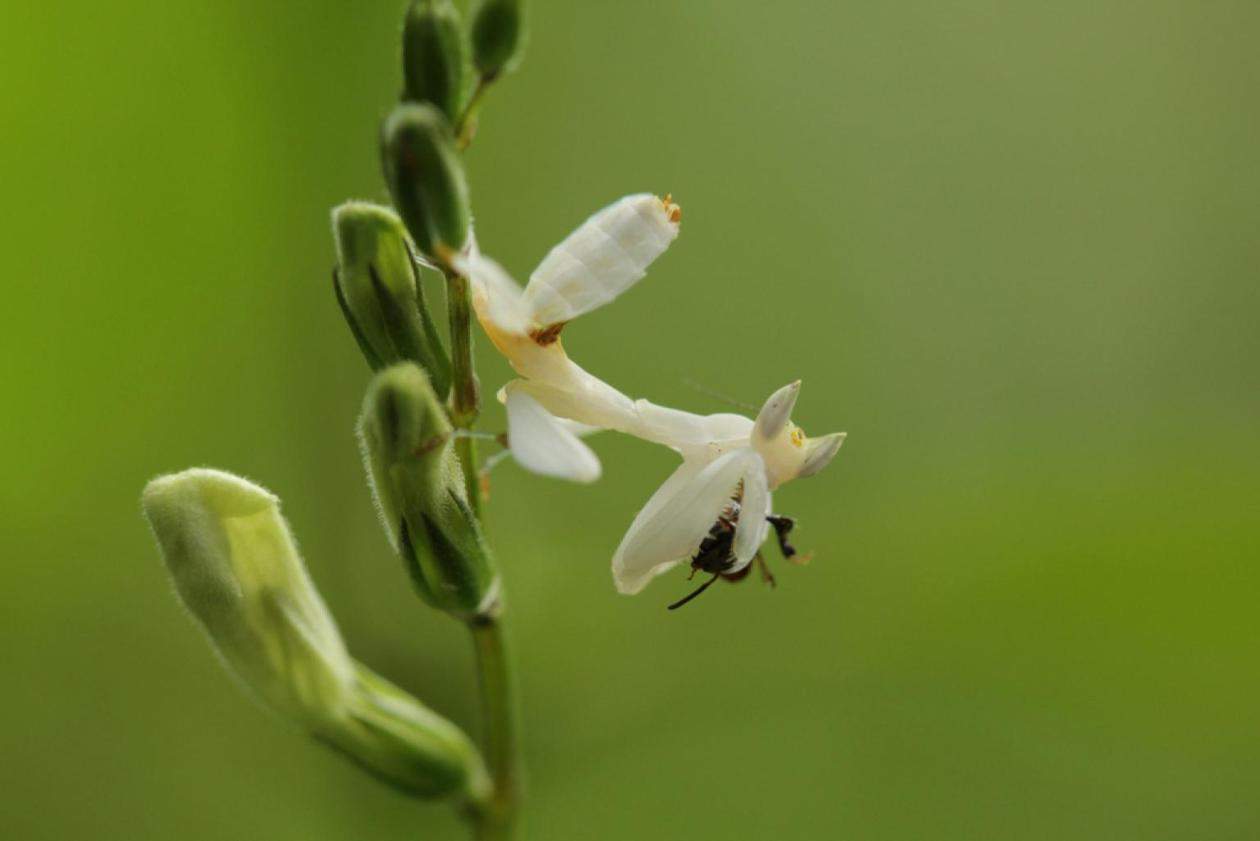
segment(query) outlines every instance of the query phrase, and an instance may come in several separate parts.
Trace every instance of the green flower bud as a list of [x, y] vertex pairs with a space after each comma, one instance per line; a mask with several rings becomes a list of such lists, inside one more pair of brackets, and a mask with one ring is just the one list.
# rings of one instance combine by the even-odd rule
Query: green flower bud
[[407, 793], [424, 797], [456, 796], [475, 803], [485, 802], [491, 794], [491, 784], [479, 752], [461, 729], [422, 705], [416, 699], [356, 662], [356, 688], [344, 722], [339, 727], [316, 736], [339, 750], [375, 776]]
[[411, 248], [401, 221], [390, 209], [363, 202], [348, 202], [333, 210], [333, 227], [338, 263], [334, 276], [334, 288], [344, 315], [369, 364], [375, 370], [403, 360], [413, 360], [429, 372], [436, 389], [445, 394], [450, 385], [450, 363], [429, 310]]
[[498, 577], [475, 516], [470, 507], [459, 461], [452, 446], [454, 431], [424, 372], [414, 365], [405, 363], [380, 371], [370, 385], [358, 427], [365, 465], [384, 525], [394, 547], [406, 564], [418, 594], [430, 605], [462, 619], [493, 615], [498, 610]]
[[383, 169], [390, 192], [407, 229], [422, 253], [443, 265], [448, 265], [452, 257], [463, 249], [469, 234], [469, 196], [464, 174], [447, 121], [434, 106], [425, 104], [402, 104], [397, 106], [384, 123], [382, 134]]
[[354, 679], [354, 667], [332, 618], [306, 572], [276, 498], [266, 490], [229, 474], [203, 468], [154, 479], [145, 489], [141, 501], [181, 600], [202, 626], [226, 663], [263, 701], [286, 716], [316, 728], [343, 716]]
[[330, 613], [311, 582], [275, 496], [244, 479], [215, 470], [193, 469], [153, 480], [144, 490], [141, 502], [179, 596], [232, 673], [265, 704], [338, 749], [381, 778], [413, 794], [483, 799], [487, 787], [485, 770], [476, 751], [462, 731], [365, 669], [350, 657]]
[[403, 35], [403, 56], [404, 100], [431, 103], [443, 113], [452, 125], [459, 119], [466, 89], [468, 64], [465, 38], [458, 12], [449, 0], [414, 0], [407, 12]]
[[523, 54], [526, 38], [524, 0], [481, 0], [473, 16], [471, 34], [473, 60], [483, 79], [490, 80], [505, 72], [512, 72], [519, 63]]

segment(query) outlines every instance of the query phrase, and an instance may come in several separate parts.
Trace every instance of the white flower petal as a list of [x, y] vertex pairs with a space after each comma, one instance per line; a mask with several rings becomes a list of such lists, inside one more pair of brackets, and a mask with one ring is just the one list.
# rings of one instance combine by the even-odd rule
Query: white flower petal
[[695, 462], [684, 462], [658, 490], [635, 519], [614, 556], [612, 567], [614, 580], [619, 591], [628, 594], [638, 593], [655, 576], [692, 557], [724, 508], [729, 504], [739, 482], [756, 456], [750, 449], [744, 448], [726, 454], [698, 470]]
[[625, 197], [596, 213], [548, 253], [531, 277], [524, 296], [529, 313], [540, 327], [562, 323], [610, 302], [644, 276], [646, 268], [664, 251], [677, 235], [678, 223], [671, 218], [671, 209], [660, 199], [649, 194], [638, 194]]
[[557, 418], [548, 412], [516, 382], [506, 386], [506, 403], [510, 449], [515, 459], [526, 469], [542, 475], [585, 483], [596, 481], [601, 475], [600, 462], [591, 449]]
[[743, 494], [733, 547], [736, 562], [730, 571], [737, 572], [749, 564], [766, 538], [769, 523], [766, 518], [770, 511], [771, 497], [764, 463], [759, 455], [753, 454], [743, 477]]

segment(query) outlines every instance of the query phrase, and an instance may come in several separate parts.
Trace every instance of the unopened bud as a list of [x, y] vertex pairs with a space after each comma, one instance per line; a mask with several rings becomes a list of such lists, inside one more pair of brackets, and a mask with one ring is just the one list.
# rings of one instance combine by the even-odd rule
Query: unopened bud
[[445, 394], [450, 382], [450, 363], [429, 310], [418, 272], [402, 223], [392, 210], [365, 202], [348, 202], [333, 210], [333, 228], [338, 260], [334, 279], [335, 291], [344, 315], [370, 366], [375, 370], [405, 360], [414, 361], [428, 371], [436, 389]]
[[312, 727], [342, 716], [353, 684], [353, 665], [332, 618], [308, 576], [274, 495], [244, 479], [215, 470], [194, 469], [152, 480], [142, 495], [143, 507], [180, 598], [233, 671], [269, 706]]
[[462, 108], [466, 84], [468, 63], [465, 37], [457, 10], [449, 0], [414, 0], [408, 9], [403, 31], [403, 54], [404, 100], [432, 104], [441, 111], [452, 125], [458, 120]]
[[510, 72], [516, 68], [523, 54], [526, 36], [524, 0], [481, 0], [473, 15], [471, 30], [472, 49], [474, 62], [483, 79], [492, 79], [505, 72]]
[[451, 130], [444, 116], [433, 105], [407, 103], [397, 106], [384, 123], [382, 134], [383, 169], [392, 198], [407, 229], [421, 252], [442, 265], [447, 265], [465, 247], [469, 232], [469, 197], [464, 173], [455, 148]]
[[493, 614], [498, 608], [498, 577], [469, 501], [453, 442], [454, 431], [424, 372], [414, 365], [405, 363], [381, 371], [370, 384], [359, 426], [365, 464], [383, 521], [394, 547], [406, 563], [418, 593], [429, 605], [463, 619]]
[[145, 489], [141, 501], [180, 599], [200, 625], [230, 671], [267, 706], [334, 746], [377, 776], [406, 791], [421, 796], [453, 796], [474, 800], [485, 798], [486, 774], [478, 753], [461, 730], [364, 668], [350, 657], [330, 613], [311, 582], [275, 496], [244, 479], [216, 470], [193, 469], [153, 480]]
[[320, 736], [341, 750], [377, 777], [407, 793], [425, 797], [456, 796], [473, 803], [484, 801], [490, 795], [490, 782], [478, 750], [461, 729], [421, 704], [413, 697], [356, 662], [356, 691], [343, 726]]

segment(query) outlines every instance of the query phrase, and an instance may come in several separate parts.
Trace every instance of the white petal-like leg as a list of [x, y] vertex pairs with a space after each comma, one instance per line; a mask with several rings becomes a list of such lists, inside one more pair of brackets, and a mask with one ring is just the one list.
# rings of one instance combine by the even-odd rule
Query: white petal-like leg
[[747, 445], [754, 423], [742, 415], [727, 413], [699, 415], [662, 406], [641, 399], [634, 402], [639, 421], [639, 428], [626, 431], [645, 440], [665, 445], [682, 453], [688, 458], [698, 458], [707, 461], [735, 448]]
[[565, 429], [579, 438], [585, 437], [605, 430], [603, 427], [588, 424], [557, 416], [556, 420]]
[[596, 213], [550, 251], [532, 275], [524, 296], [531, 316], [541, 326], [563, 323], [610, 302], [644, 276], [646, 269], [668, 246], [678, 234], [677, 208], [650, 194], [637, 194], [625, 197]]
[[525, 335], [531, 328], [528, 307], [525, 302], [522, 289], [504, 268], [494, 260], [480, 253], [475, 246], [469, 256], [459, 267], [469, 275], [473, 290], [472, 299], [478, 317], [486, 328], [513, 335]]
[[739, 520], [737, 525], [733, 548], [735, 563], [730, 572], [740, 571], [750, 563], [767, 536], [769, 525], [767, 516], [770, 512], [771, 499], [764, 462], [759, 455], [754, 454], [743, 476], [743, 495]]
[[601, 475], [600, 462], [591, 449], [563, 422], [547, 411], [517, 383], [511, 383], [505, 389], [510, 449], [515, 459], [526, 469], [542, 475], [585, 483], [596, 481]]
[[649, 501], [634, 521], [614, 556], [612, 568], [615, 583], [620, 592], [630, 594], [639, 592], [651, 579], [693, 556], [725, 507], [730, 503], [737, 486], [757, 457], [750, 449], [744, 448], [726, 454], [699, 469], [697, 462], [684, 462]]
[[665, 572], [684, 558], [679, 557], [653, 563], [645, 561], [646, 569], [628, 567], [626, 558], [637, 558], [636, 550], [646, 529], [654, 527], [667, 507], [671, 506], [683, 490], [689, 488], [705, 465], [698, 462], [683, 462], [656, 491], [636, 516], [617, 549], [612, 562], [612, 571], [617, 590], [630, 595], [639, 592], [654, 577]]
[[586, 425], [629, 433], [636, 422], [633, 401], [608, 384], [570, 363], [570, 369], [566, 371], [563, 380], [553, 381], [530, 380], [519, 385], [553, 415]]

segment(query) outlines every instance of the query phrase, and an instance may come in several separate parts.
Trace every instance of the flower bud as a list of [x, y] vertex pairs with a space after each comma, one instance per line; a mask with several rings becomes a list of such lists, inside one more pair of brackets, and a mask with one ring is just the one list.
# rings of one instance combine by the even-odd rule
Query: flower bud
[[405, 360], [414, 361], [429, 372], [436, 389], [445, 394], [450, 382], [450, 364], [428, 306], [402, 223], [390, 209], [364, 202], [348, 202], [333, 210], [333, 228], [338, 262], [334, 277], [334, 288], [344, 315], [369, 364], [374, 370]]
[[384, 123], [382, 134], [383, 170], [393, 201], [410, 234], [422, 253], [444, 266], [465, 247], [469, 232], [469, 201], [467, 185], [448, 122], [434, 106], [426, 104], [402, 104], [396, 107]]
[[498, 609], [498, 577], [468, 499], [460, 465], [453, 447], [453, 429], [423, 370], [406, 362], [379, 372], [370, 386], [358, 427], [366, 467], [382, 519], [394, 547], [405, 562], [418, 593], [430, 605], [462, 619], [491, 615]]
[[421, 796], [485, 797], [486, 775], [479, 756], [463, 732], [352, 660], [326, 607], [309, 578], [275, 495], [243, 479], [215, 470], [193, 469], [153, 480], [145, 489], [141, 501], [180, 599], [203, 629], [229, 669], [266, 705], [337, 748], [377, 776], [406, 791]]
[[466, 44], [458, 13], [450, 0], [414, 0], [408, 9], [403, 31], [403, 55], [404, 99], [408, 101], [433, 104], [453, 125], [459, 118], [466, 86], [467, 64]]
[[510, 72], [516, 68], [523, 54], [526, 37], [524, 10], [524, 0], [481, 0], [474, 13], [471, 29], [471, 38], [474, 63], [483, 79], [490, 80], [505, 72]]
[[471, 802], [483, 802], [489, 797], [491, 785], [480, 755], [473, 744], [460, 728], [422, 705], [415, 698], [356, 662], [356, 689], [343, 726], [318, 736], [346, 754], [375, 776], [407, 793], [424, 797], [457, 796]]
[[353, 665], [332, 618], [308, 576], [274, 495], [242, 479], [220, 471], [194, 469], [152, 480], [146, 488], [141, 501], [181, 600], [201, 625], [230, 668], [265, 702], [285, 715], [313, 726], [339, 718], [344, 712], [353, 682]]

